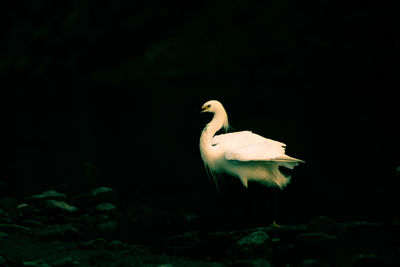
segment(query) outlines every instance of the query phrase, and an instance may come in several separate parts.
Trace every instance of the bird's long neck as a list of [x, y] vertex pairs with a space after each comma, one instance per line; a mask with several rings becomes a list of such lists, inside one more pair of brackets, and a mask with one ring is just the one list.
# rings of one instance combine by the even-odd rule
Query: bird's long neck
[[200, 147], [201, 155], [204, 161], [206, 162], [210, 162], [212, 157], [213, 153], [212, 154], [214, 148], [212, 145], [212, 139], [217, 131], [221, 129], [222, 127], [227, 128], [228, 126], [228, 119], [225, 110], [221, 110], [221, 112], [219, 112], [215, 113], [213, 118], [210, 123], [208, 123], [204, 129], [203, 129], [200, 140]]

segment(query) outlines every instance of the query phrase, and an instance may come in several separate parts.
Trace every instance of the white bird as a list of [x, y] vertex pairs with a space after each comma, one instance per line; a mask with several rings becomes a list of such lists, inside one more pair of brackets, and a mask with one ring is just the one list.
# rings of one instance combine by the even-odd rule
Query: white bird
[[216, 132], [222, 128], [226, 131], [229, 126], [227, 114], [222, 104], [216, 100], [212, 100], [205, 103], [202, 107], [202, 112], [209, 112], [214, 113], [213, 119], [206, 126], [202, 132], [200, 140], [200, 153], [206, 167], [210, 172], [218, 188], [216, 175], [222, 173], [226, 173], [239, 178], [246, 188], [248, 185], [248, 181], [255, 181], [270, 187], [276, 187], [283, 189], [290, 181], [291, 176], [285, 176], [280, 172], [279, 167], [281, 166], [292, 169], [300, 163], [305, 161], [285, 155], [285, 144], [280, 142], [265, 138], [250, 131], [243, 131], [223, 134], [215, 136]]

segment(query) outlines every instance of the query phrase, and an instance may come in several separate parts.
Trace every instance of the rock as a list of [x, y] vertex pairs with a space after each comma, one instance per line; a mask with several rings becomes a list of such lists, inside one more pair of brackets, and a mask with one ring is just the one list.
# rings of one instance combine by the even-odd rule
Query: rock
[[89, 193], [81, 193], [83, 194], [78, 194], [74, 196], [72, 196], [72, 203], [80, 207], [90, 207], [94, 205], [94, 196]]
[[93, 197], [96, 204], [97, 203], [111, 203], [116, 204], [118, 201], [118, 194], [116, 190], [112, 188], [108, 187], [99, 187], [90, 192]]
[[75, 213], [75, 212], [79, 209], [69, 204], [64, 201], [56, 200], [46, 200], [45, 202], [45, 206], [48, 210], [53, 211], [69, 214]]
[[321, 260], [315, 259], [308, 259], [303, 261], [297, 266], [302, 267], [328, 267], [331, 266], [327, 263]]
[[127, 218], [128, 216], [130, 222], [134, 224], [146, 224], [151, 223], [152, 217], [155, 212], [150, 206], [142, 205], [137, 205], [129, 208], [127, 212]]
[[31, 233], [31, 229], [27, 227], [19, 225], [13, 224], [0, 224], [0, 231], [3, 231], [7, 233], [25, 233], [23, 234]]
[[18, 220], [26, 220], [26, 219], [38, 221], [43, 223], [47, 221], [45, 214], [45, 213], [43, 210], [39, 209], [33, 205], [32, 205], [24, 203], [17, 206], [18, 216]]
[[20, 223], [24, 226], [31, 228], [41, 228], [45, 226], [44, 224], [35, 220], [25, 219], [27, 220], [22, 220]]
[[4, 257], [0, 255], [0, 267], [7, 266], [7, 265], [6, 261]]
[[34, 195], [25, 199], [34, 202], [42, 201], [47, 200], [57, 200], [64, 201], [67, 199], [67, 195], [54, 190], [47, 190], [49, 191], [45, 191], [40, 194]]
[[50, 225], [46, 227], [37, 232], [39, 238], [43, 240], [56, 240], [71, 241], [75, 241], [75, 240], [80, 238], [81, 236], [80, 232], [75, 228], [69, 225]]
[[329, 218], [324, 216], [320, 216], [310, 221], [308, 225], [307, 229], [309, 232], [320, 233], [325, 233], [330, 235], [341, 236], [345, 231], [345, 226], [341, 224], [336, 222]]
[[[94, 254], [90, 257], [90, 261], [91, 265], [96, 266], [112, 266], [112, 263], [115, 263], [116, 261], [114, 254], [106, 251], [101, 251], [95, 254]], [[108, 263], [110, 264], [107, 264]]]
[[97, 226], [97, 228], [98, 232], [104, 235], [107, 235], [115, 233], [117, 229], [118, 223], [114, 220], [107, 220], [109, 221], [100, 222]]
[[352, 266], [383, 266], [384, 264], [384, 262], [375, 254], [357, 254], [352, 256]]
[[0, 209], [0, 223], [11, 223], [12, 221], [12, 219], [10, 217], [4, 210]]
[[110, 203], [104, 203], [97, 205], [95, 208], [96, 212], [103, 214], [113, 214], [117, 211], [117, 207], [114, 204]]
[[79, 265], [81, 264], [77, 261], [76, 261], [71, 257], [67, 257], [63, 258], [53, 262], [52, 265], [54, 267], [67, 267]]
[[234, 249], [233, 250], [232, 256], [245, 257], [245, 258], [252, 257], [270, 257], [272, 253], [271, 239], [268, 234], [262, 231], [258, 231], [250, 234], [238, 240]]
[[4, 239], [9, 237], [9, 235], [3, 232], [0, 232], [0, 240]]
[[164, 225], [171, 225], [183, 227], [187, 227], [189, 225], [193, 225], [197, 220], [197, 215], [194, 213], [186, 211], [179, 210], [177, 211], [161, 211], [153, 214], [156, 216], [152, 219], [162, 223]]
[[105, 247], [107, 242], [104, 238], [97, 238], [86, 242], [82, 242], [80, 245], [81, 248], [84, 249], [100, 249]]
[[198, 237], [197, 232], [193, 231], [189, 231], [182, 234], [177, 235], [167, 238], [164, 243], [166, 247], [167, 248], [173, 251], [182, 251], [192, 249], [196, 247], [200, 242], [199, 238]]
[[297, 236], [297, 240], [296, 249], [304, 259], [311, 258], [325, 259], [330, 260], [334, 258], [335, 254], [338, 250], [338, 244], [336, 236], [325, 234], [327, 233], [302, 233]]
[[20, 209], [24, 209], [30, 206], [28, 205], [30, 204], [25, 203], [22, 203], [20, 204], [15, 208]]
[[24, 261], [22, 264], [22, 266], [39, 267], [51, 267], [50, 265], [46, 263], [42, 260], [37, 260], [35, 261]]
[[336, 236], [325, 234], [327, 233], [302, 233], [297, 236], [297, 239], [302, 241], [309, 242], [316, 242], [330, 240], [332, 241], [337, 239]]
[[118, 250], [125, 249], [128, 245], [118, 240], [112, 240], [112, 241], [106, 244], [106, 247], [111, 250]]
[[276, 252], [274, 255], [275, 262], [277, 262], [277, 265], [282, 266], [294, 266], [295, 258], [295, 247], [293, 244], [284, 242], [286, 243], [282, 243], [277, 247]]
[[255, 259], [253, 260], [243, 260], [232, 263], [234, 264], [228, 265], [230, 267], [272, 267], [273, 265], [268, 261], [264, 259]]

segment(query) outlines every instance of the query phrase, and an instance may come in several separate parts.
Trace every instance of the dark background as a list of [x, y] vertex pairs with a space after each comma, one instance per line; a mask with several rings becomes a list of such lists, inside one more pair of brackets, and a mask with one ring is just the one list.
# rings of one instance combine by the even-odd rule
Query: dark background
[[224, 104], [234, 130], [251, 130], [264, 136], [287, 143], [287, 154], [308, 161], [294, 170], [292, 183], [279, 195], [279, 217], [282, 223], [300, 222], [319, 215], [331, 216], [339, 220], [364, 219], [379, 221], [393, 220], [396, 216], [399, 182], [396, 168], [400, 165], [398, 103], [395, 92], [398, 88], [398, 63], [399, 55], [398, 10], [394, 5], [376, 1], [285, 1], [266, 1], [261, 5], [255, 1], [140, 1], [112, 1], [105, 3], [90, 1], [70, 1], [61, 3], [48, 1], [16, 2], [1, 9], [0, 73], [2, 82], [2, 122], [0, 186], [3, 196], [23, 197], [47, 189], [55, 189], [75, 193], [103, 185], [116, 187], [125, 206], [144, 203], [165, 209], [193, 209], [213, 224], [268, 223], [268, 191], [252, 183], [247, 191], [235, 178], [225, 176], [219, 195], [207, 177], [198, 150], [198, 141], [202, 129], [211, 117], [200, 113], [200, 108], [206, 100], [217, 99]]

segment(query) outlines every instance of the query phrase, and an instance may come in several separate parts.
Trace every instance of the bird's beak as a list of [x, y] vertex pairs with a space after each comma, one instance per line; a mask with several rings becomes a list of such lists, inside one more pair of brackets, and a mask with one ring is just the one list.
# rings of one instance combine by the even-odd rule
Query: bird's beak
[[201, 112], [205, 112], [208, 108], [208, 106], [204, 105], [203, 107], [202, 105]]

